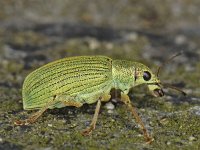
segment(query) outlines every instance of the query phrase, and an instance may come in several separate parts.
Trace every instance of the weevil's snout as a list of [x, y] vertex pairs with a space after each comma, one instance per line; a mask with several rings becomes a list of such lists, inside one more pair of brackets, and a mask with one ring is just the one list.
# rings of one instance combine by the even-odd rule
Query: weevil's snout
[[162, 89], [160, 84], [159, 83], [161, 82], [156, 82], [152, 83], [149, 83], [148, 85], [149, 89], [153, 95], [153, 96], [158, 97], [163, 97], [164, 95], [164, 91]]
[[164, 96], [164, 93], [162, 89], [160, 88], [159, 90], [158, 88], [153, 90], [153, 95], [156, 97], [160, 97]]

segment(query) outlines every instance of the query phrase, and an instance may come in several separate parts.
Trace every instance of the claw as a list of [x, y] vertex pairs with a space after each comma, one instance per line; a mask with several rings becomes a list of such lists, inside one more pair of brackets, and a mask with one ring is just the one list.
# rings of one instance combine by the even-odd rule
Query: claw
[[146, 144], [151, 144], [154, 140], [154, 138], [149, 137], [146, 142]]
[[25, 120], [26, 121], [22, 120], [16, 120], [15, 122], [14, 120], [14, 125], [21, 126], [30, 124]]
[[88, 128], [84, 130], [81, 134], [84, 136], [88, 136], [91, 135], [92, 132], [94, 128], [92, 127], [88, 127]]

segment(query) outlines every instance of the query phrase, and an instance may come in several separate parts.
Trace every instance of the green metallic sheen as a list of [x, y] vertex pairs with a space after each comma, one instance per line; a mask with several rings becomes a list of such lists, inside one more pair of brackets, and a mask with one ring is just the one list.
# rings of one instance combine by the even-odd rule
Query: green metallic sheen
[[[159, 79], [153, 74], [149, 68], [144, 65], [140, 63], [124, 60], [112, 60], [111, 58], [104, 56], [79, 56], [73, 57], [65, 58], [49, 63], [37, 69], [31, 73], [27, 76], [24, 82], [22, 91], [23, 99], [23, 106], [25, 110], [38, 109], [42, 108], [56, 96], [63, 96], [67, 99], [74, 102], [80, 103], [81, 105], [85, 103], [90, 104], [96, 102], [102, 94], [109, 94], [112, 88], [119, 89], [125, 94], [127, 94], [131, 88], [140, 84], [147, 83], [160, 83]], [[57, 108], [66, 107], [60, 101], [60, 99], [57, 99], [54, 104], [49, 107], [50, 109]], [[143, 74], [144, 70], [150, 72], [152, 76], [148, 82], [143, 79]], [[148, 84], [150, 91], [160, 87], [154, 84]], [[134, 77], [137, 77], [136, 81]]]

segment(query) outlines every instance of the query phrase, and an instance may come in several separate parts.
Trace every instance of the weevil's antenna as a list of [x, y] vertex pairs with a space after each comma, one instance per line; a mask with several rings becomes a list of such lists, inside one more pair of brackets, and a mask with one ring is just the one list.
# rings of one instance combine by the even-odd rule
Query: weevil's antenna
[[[184, 52], [180, 51], [182, 52], [179, 52], [172, 56], [167, 60], [160, 66], [158, 67], [156, 75], [158, 77], [160, 71], [162, 67], [168, 63], [176, 57], [182, 54]], [[179, 92], [185, 96], [187, 95], [185, 92], [178, 88], [167, 83], [163, 83], [161, 84], [163, 87], [170, 88]]]
[[162, 67], [168, 63], [176, 57], [182, 54], [182, 50], [181, 52], [179, 52], [174, 55], [167, 60], [160, 66], [158, 67], [156, 75], [158, 77], [160, 71]]
[[173, 89], [179, 92], [185, 96], [187, 95], [185, 92], [178, 88], [167, 83], [162, 83], [163, 88], [164, 87]]

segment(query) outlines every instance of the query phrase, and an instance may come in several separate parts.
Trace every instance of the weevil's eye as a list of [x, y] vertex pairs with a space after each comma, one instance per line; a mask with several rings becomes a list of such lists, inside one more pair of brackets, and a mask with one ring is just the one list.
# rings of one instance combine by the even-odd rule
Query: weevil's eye
[[149, 81], [151, 79], [151, 75], [148, 71], [144, 71], [143, 75], [143, 79], [146, 81]]

